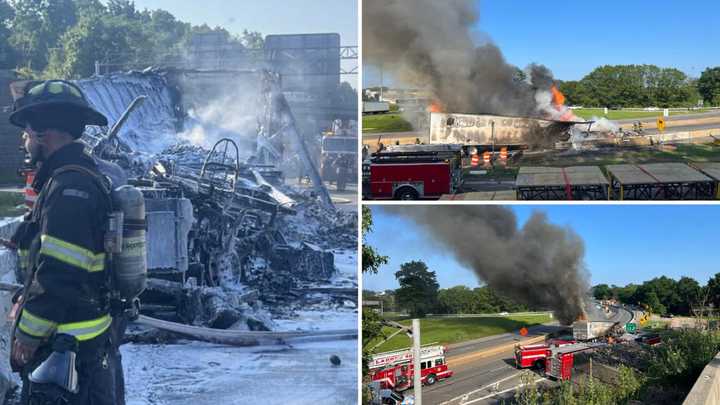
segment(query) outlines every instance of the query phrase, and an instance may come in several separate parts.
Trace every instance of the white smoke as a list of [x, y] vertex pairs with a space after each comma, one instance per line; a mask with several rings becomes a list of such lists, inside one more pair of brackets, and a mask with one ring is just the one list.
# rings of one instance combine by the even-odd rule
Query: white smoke
[[220, 139], [228, 138], [236, 142], [240, 151], [240, 158], [246, 158], [254, 154], [258, 131], [258, 117], [262, 114], [259, 91], [257, 87], [245, 86], [238, 83], [220, 95], [201, 103], [197, 102], [193, 107], [188, 109], [187, 116], [184, 123], [184, 130], [179, 134], [180, 138], [194, 145], [209, 149]]

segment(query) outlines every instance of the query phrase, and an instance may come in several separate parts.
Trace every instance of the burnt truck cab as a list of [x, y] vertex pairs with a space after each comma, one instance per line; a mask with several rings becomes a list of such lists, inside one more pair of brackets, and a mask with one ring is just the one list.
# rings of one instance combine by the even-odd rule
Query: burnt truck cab
[[344, 122], [337, 119], [333, 124], [332, 130], [323, 134], [321, 148], [321, 164], [320, 170], [322, 179], [331, 183], [335, 183], [338, 190], [343, 191], [348, 183], [356, 183], [356, 179], [358, 155], [358, 146], [357, 127], [354, 121]]
[[403, 200], [436, 199], [445, 194], [455, 194], [462, 185], [462, 160], [463, 154], [461, 145], [395, 145], [373, 154], [363, 165], [363, 176], [367, 179], [366, 184], [369, 190], [366, 196], [372, 199], [392, 199]]

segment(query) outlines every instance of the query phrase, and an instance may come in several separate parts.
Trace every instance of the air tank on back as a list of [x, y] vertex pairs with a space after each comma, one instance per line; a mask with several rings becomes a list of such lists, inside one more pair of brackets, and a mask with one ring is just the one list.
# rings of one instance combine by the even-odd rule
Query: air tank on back
[[146, 238], [145, 203], [142, 193], [136, 188], [130, 185], [125, 185], [115, 189], [112, 193], [113, 205], [115, 209], [123, 212], [123, 236], [121, 252], [113, 254], [113, 259], [115, 271], [115, 282], [121, 298], [130, 301], [140, 295], [146, 287], [147, 271]]

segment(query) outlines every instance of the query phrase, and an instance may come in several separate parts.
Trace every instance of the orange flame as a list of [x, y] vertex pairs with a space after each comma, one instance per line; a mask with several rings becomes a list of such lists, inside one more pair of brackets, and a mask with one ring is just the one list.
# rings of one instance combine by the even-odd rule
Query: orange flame
[[431, 112], [440, 113], [438, 112], [443, 112], [444, 109], [440, 103], [436, 101], [433, 101], [428, 108], [428, 111]]
[[553, 103], [556, 107], [560, 107], [564, 105], [565, 103], [565, 96], [559, 91], [555, 85], [551, 86], [551, 90], [553, 98]]
[[577, 321], [587, 321], [587, 315], [584, 313], [580, 314], [576, 320]]

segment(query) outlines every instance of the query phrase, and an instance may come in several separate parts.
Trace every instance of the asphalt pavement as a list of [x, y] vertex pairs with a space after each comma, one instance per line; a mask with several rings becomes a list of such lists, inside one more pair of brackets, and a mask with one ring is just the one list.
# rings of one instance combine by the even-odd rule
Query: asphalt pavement
[[[513, 395], [515, 388], [523, 382], [521, 378], [524, 372], [515, 368], [513, 354], [515, 345], [522, 344], [540, 343], [544, 341], [547, 334], [564, 329], [555, 322], [528, 328], [528, 334], [524, 337], [517, 332], [486, 337], [449, 346], [447, 359], [449, 367], [454, 373], [453, 377], [440, 381], [433, 385], [423, 387], [423, 403], [430, 404], [438, 404], [446, 402], [450, 404], [476, 404], [494, 403], [508, 395]], [[529, 372], [533, 379], [542, 378], [539, 374]]]

